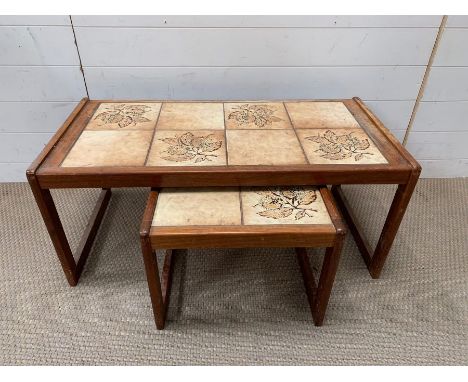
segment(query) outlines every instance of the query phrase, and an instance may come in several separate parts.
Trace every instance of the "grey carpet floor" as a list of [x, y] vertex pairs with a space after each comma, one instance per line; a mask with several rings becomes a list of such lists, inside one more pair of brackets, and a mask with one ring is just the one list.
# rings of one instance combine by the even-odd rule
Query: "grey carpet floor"
[[[66, 282], [27, 184], [0, 184], [0, 364], [96, 365], [124, 364], [177, 365], [213, 365], [218, 364], [261, 365], [409, 365], [414, 364], [435, 365], [468, 364], [468, 212], [468, 179], [447, 180], [420, 180], [380, 280], [371, 279], [351, 237], [347, 238], [324, 325], [321, 329], [313, 326], [300, 274], [293, 251], [285, 249], [213, 250], [193, 250], [179, 254], [176, 261], [173, 287], [166, 330], [157, 332], [154, 324], [139, 245], [138, 229], [146, 198], [146, 189], [116, 189], [78, 287], [70, 288]], [[346, 190], [370, 236], [375, 244], [395, 187], [383, 186], [346, 186]], [[94, 190], [68, 190], [53, 192], [73, 247], [77, 244], [98, 192]], [[320, 269], [322, 251], [312, 250], [310, 258], [315, 268]]]

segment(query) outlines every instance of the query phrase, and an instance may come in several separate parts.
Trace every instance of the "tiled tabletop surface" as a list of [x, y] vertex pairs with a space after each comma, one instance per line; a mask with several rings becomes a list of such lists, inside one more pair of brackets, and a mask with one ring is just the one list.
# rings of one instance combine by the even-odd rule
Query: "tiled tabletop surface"
[[338, 101], [300, 101], [296, 102], [241, 102], [235, 103], [207, 102], [166, 102], [102, 103], [96, 111], [61, 165], [65, 167], [126, 166], [208, 166], [327, 164], [385, 164], [387, 161], [344, 104]]
[[318, 224], [333, 225], [319, 190], [313, 187], [263, 188], [254, 187], [255, 188], [198, 188], [189, 190], [185, 189], [163, 189], [159, 194], [152, 225], [157, 227], [176, 226], [228, 226], [251, 225], [290, 224]]

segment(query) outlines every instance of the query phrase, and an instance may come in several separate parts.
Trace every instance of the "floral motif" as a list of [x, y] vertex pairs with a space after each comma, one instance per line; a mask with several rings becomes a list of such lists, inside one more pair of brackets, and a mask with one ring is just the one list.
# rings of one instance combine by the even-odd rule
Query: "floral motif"
[[216, 138], [214, 134], [209, 134], [205, 136], [196, 136], [190, 131], [179, 136], [175, 136], [170, 138], [159, 139], [170, 146], [162, 153], [166, 154], [162, 158], [169, 161], [182, 162], [194, 160], [195, 163], [199, 163], [205, 161], [212, 161], [211, 157], [217, 157], [217, 154], [211, 154], [219, 149], [222, 145], [222, 141]]
[[281, 119], [273, 115], [275, 110], [265, 105], [254, 104], [250, 105], [248, 104], [244, 104], [233, 108], [236, 109], [229, 114], [228, 119], [235, 119], [239, 125], [245, 125], [250, 123], [254, 123], [258, 127], [264, 127], [271, 124], [275, 122], [281, 121]]
[[321, 153], [323, 158], [334, 160], [339, 160], [354, 157], [355, 162], [365, 158], [365, 155], [374, 155], [369, 152], [364, 151], [370, 147], [370, 143], [368, 139], [360, 139], [352, 135], [353, 133], [338, 135], [330, 130], [327, 130], [322, 137], [320, 133], [316, 136], [305, 137], [307, 139], [320, 144], [319, 147], [316, 151]]
[[289, 188], [285, 190], [277, 189], [269, 189], [266, 191], [255, 192], [261, 196], [258, 202], [254, 207], [259, 206], [264, 209], [256, 214], [269, 218], [276, 219], [280, 219], [288, 217], [294, 213], [295, 220], [299, 220], [307, 216], [312, 217], [314, 212], [318, 211], [312, 208], [312, 203], [317, 200], [316, 190], [307, 190], [301, 187], [294, 188]]
[[124, 104], [116, 104], [114, 105], [106, 106], [104, 111], [95, 116], [94, 119], [99, 121], [103, 124], [113, 124], [117, 123], [120, 128], [124, 128], [130, 125], [135, 125], [142, 122], [150, 122], [150, 119], [142, 116], [151, 109], [150, 107], [145, 105], [131, 104], [130, 105]]

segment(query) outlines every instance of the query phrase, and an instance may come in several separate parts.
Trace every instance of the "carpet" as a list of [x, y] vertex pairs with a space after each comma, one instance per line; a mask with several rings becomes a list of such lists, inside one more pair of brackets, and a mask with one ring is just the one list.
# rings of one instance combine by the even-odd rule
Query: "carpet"
[[[468, 365], [468, 179], [421, 179], [418, 185], [380, 279], [372, 280], [351, 237], [347, 237], [323, 328], [314, 327], [293, 249], [193, 250], [179, 252], [176, 257], [174, 279], [166, 329], [158, 332], [154, 324], [139, 243], [138, 231], [148, 189], [116, 189], [78, 286], [74, 288], [68, 286], [27, 183], [0, 184], [0, 365], [384, 365]], [[395, 188], [391, 186], [343, 186], [371, 240], [375, 245]], [[99, 191], [82, 189], [52, 191], [73, 248], [76, 246]], [[316, 270], [320, 269], [322, 250], [310, 250], [311, 262]]]

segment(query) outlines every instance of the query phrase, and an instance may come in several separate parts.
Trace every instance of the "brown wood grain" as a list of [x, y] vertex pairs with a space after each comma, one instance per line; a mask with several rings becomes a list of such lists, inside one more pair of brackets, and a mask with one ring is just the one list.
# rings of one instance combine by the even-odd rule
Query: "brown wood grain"
[[86, 228], [76, 251], [78, 259], [75, 272], [76, 277], [78, 280], [80, 276], [90, 252], [96, 236], [108, 205], [111, 197], [111, 189], [103, 189], [99, 196], [94, 209], [91, 215]]
[[408, 166], [390, 167], [383, 165], [362, 165], [353, 169], [350, 165], [304, 165], [300, 166], [277, 166], [273, 167], [245, 166], [222, 166], [199, 168], [201, 167], [179, 167], [175, 168], [159, 167], [114, 167], [38, 169], [38, 177], [42, 188], [82, 188], [155, 187], [185, 187], [230, 186], [308, 185], [323, 184], [399, 184], [407, 182], [412, 170]]
[[343, 215], [346, 222], [352, 234], [356, 244], [367, 266], [369, 267], [372, 261], [373, 250], [367, 239], [363, 234], [364, 230], [359, 223], [352, 210], [349, 203], [346, 198], [341, 187], [342, 186], [333, 186], [332, 191], [334, 198]]
[[421, 166], [416, 160], [408, 151], [389, 130], [384, 125], [379, 118], [375, 116], [359, 97], [354, 97], [353, 99], [359, 106], [373, 123], [375, 127], [379, 129], [385, 136], [387, 140], [398, 152], [412, 167], [414, 172], [421, 172]]
[[83, 98], [68, 117], [62, 125], [53, 136], [46, 145], [29, 167], [26, 172], [27, 177], [34, 175], [39, 167], [43, 164], [44, 161], [50, 153], [56, 146], [59, 143], [63, 136], [68, 130], [73, 121], [79, 116], [82, 110], [89, 101], [88, 98]]
[[231, 227], [227, 226], [205, 227], [152, 227], [150, 232], [151, 242], [152, 246], [156, 248], [171, 248], [175, 249], [204, 247], [202, 248], [240, 248], [263, 247], [292, 247], [296, 246], [315, 247], [325, 247], [329, 246], [334, 242], [335, 234], [335, 230], [332, 225], [315, 227], [303, 225], [301, 223], [301, 227], [296, 227], [292, 228], [284, 226], [280, 227], [266, 226], [244, 226], [240, 227], [236, 226]]

